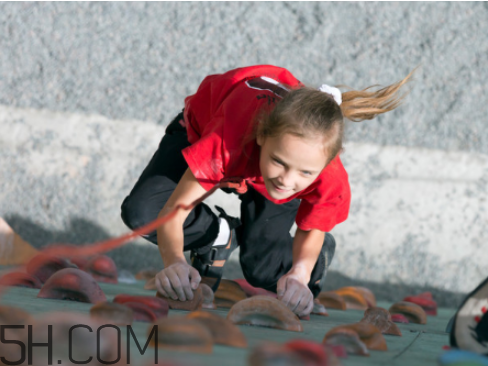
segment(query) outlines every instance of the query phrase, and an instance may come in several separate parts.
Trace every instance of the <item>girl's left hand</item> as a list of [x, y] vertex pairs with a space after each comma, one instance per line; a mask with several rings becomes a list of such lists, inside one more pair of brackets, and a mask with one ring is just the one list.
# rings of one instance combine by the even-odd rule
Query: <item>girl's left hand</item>
[[280, 278], [277, 284], [277, 297], [292, 311], [300, 317], [309, 315], [313, 309], [313, 295], [304, 280], [298, 274], [290, 273], [290, 272]]

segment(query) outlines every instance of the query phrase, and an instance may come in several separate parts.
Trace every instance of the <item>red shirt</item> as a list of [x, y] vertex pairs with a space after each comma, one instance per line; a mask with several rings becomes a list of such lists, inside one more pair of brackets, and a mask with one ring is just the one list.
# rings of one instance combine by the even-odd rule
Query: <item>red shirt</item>
[[288, 202], [295, 198], [302, 199], [296, 217], [297, 226], [303, 230], [318, 229], [325, 232], [330, 230], [337, 224], [347, 219], [350, 203], [350, 190], [347, 174], [338, 156], [331, 161], [310, 186], [286, 199], [276, 200], [269, 196], [260, 173], [259, 162], [260, 147], [254, 139], [248, 137], [252, 135], [255, 118], [258, 113], [271, 110], [288, 89], [304, 86], [288, 70], [270, 65], [259, 65], [232, 70], [225, 73], [207, 76], [200, 85], [196, 93], [185, 99], [184, 118], [188, 135], [188, 140], [192, 145], [186, 148], [182, 152], [192, 172], [204, 189], [209, 190], [223, 178], [238, 177], [244, 178], [248, 184], [269, 200], [277, 204]]

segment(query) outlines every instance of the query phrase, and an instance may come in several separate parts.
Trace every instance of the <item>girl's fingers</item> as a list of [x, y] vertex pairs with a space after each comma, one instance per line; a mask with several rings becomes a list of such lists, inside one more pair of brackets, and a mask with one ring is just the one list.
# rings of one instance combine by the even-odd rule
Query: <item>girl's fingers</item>
[[176, 294], [177, 298], [181, 301], [186, 301], [186, 296], [184, 291], [179, 277], [177, 273], [173, 271], [170, 271], [167, 275], [174, 291]]
[[199, 273], [194, 267], [190, 267], [189, 275], [190, 277], [191, 288], [195, 291], [198, 287], [201, 281], [201, 277]]
[[311, 294], [305, 294], [300, 300], [300, 301], [296, 309], [296, 314], [300, 316], [309, 315], [311, 311], [313, 308], [313, 296], [308, 296]]
[[156, 279], [156, 285], [158, 289], [158, 290], [162, 295], [175, 300], [177, 297], [176, 293], [174, 292], [170, 282], [167, 276], [157, 276]]
[[192, 290], [190, 286], [189, 273], [190, 272], [185, 269], [187, 268], [182, 268], [184, 269], [179, 269], [177, 273], [179, 281], [181, 286], [181, 290], [184, 294], [186, 299], [188, 300], [192, 300], [193, 298], [193, 294]]

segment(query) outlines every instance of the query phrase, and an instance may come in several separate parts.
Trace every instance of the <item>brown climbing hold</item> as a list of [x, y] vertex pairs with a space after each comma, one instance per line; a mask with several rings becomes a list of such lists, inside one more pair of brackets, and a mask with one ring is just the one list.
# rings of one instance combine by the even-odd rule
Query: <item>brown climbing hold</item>
[[371, 307], [366, 310], [363, 319], [360, 321], [372, 324], [380, 330], [382, 334], [401, 336], [401, 332], [397, 325], [392, 322], [390, 313], [386, 309], [379, 307]]
[[131, 325], [133, 320], [133, 310], [129, 307], [121, 304], [110, 302], [102, 302], [96, 304], [90, 308], [90, 314], [91, 318], [101, 322], [108, 322], [115, 325]]
[[90, 260], [85, 266], [84, 270], [91, 274], [97, 282], [111, 283], [116, 284], [118, 283], [117, 274], [117, 270], [116, 265], [112, 258], [105, 255], [98, 255]]
[[0, 286], [11, 286], [41, 289], [42, 285], [41, 281], [35, 276], [24, 272], [11, 272], [5, 274], [0, 277]]
[[27, 273], [37, 277], [43, 284], [56, 272], [63, 269], [68, 268], [75, 268], [76, 266], [66, 259], [40, 253], [33, 258], [27, 263], [26, 268]]
[[168, 302], [165, 298], [161, 298], [154, 296], [141, 296], [125, 294], [119, 294], [114, 297], [113, 302], [118, 304], [135, 303], [133, 302], [141, 303], [146, 306], [150, 308], [157, 318], [161, 318], [167, 316], [169, 310], [169, 306]]
[[247, 280], [243, 279], [234, 279], [236, 280], [232, 280], [237, 283], [242, 289], [248, 297], [259, 295], [269, 296], [277, 298], [277, 294], [273, 292], [260, 288], [255, 287], [249, 284]]
[[311, 314], [325, 316], [329, 316], [329, 315], [325, 307], [318, 299], [314, 299], [314, 304]]
[[340, 326], [331, 329], [325, 336], [322, 343], [333, 346], [338, 345], [344, 346], [348, 354], [351, 354], [365, 356], [369, 356], [369, 352], [367, 346], [363, 343], [359, 337], [358, 333], [353, 329], [348, 328]]
[[37, 296], [39, 298], [44, 298], [75, 301], [91, 303], [106, 302], [106, 297], [98, 284], [91, 275], [79, 269], [71, 268], [66, 268], [56, 272], [48, 279], [39, 292]]
[[332, 291], [343, 297], [346, 303], [346, 309], [366, 310], [368, 307], [375, 306], [376, 302], [372, 293], [368, 290], [362, 287], [356, 287], [351, 286], [347, 287], [344, 287], [334, 291]]
[[404, 301], [400, 301], [392, 305], [389, 309], [390, 314], [402, 314], [407, 318], [409, 322], [413, 323], [422, 324], [427, 324], [427, 319], [425, 311], [418, 305], [413, 303]]
[[342, 310], [346, 310], [346, 303], [343, 297], [340, 295], [336, 293], [331, 291], [326, 291], [328, 292], [320, 292], [317, 298], [317, 299], [325, 308]]
[[362, 294], [368, 305], [368, 307], [376, 307], [377, 305], [376, 299], [375, 296], [372, 291], [365, 287], [359, 286], [354, 286], [355, 289]]
[[214, 302], [214, 293], [211, 288], [207, 285], [201, 282], [200, 287], [202, 289], [203, 299], [202, 308], [205, 309], [215, 309], [217, 308]]
[[302, 366], [306, 365], [303, 361], [299, 354], [284, 348], [284, 346], [274, 342], [267, 341], [255, 347], [250, 354], [248, 358], [248, 365], [257, 366]]
[[218, 344], [232, 347], [247, 348], [247, 342], [244, 335], [238, 327], [228, 320], [218, 315], [209, 312], [201, 311], [195, 311], [188, 314], [185, 318], [196, 320], [203, 324], [211, 333], [215, 344]]
[[27, 323], [33, 319], [30, 314], [22, 309], [17, 307], [5, 305], [0, 305], [0, 325], [21, 325]]
[[432, 295], [430, 292], [425, 292], [415, 296], [408, 296], [403, 299], [403, 301], [410, 302], [418, 305], [423, 308], [425, 312], [427, 315], [436, 316], [437, 314], [437, 303], [433, 300]]
[[299, 332], [303, 332], [303, 327], [298, 317], [281, 301], [268, 296], [257, 295], [237, 302], [229, 311], [227, 317], [232, 323], [240, 325], [250, 325], [275, 328], [285, 330]]
[[[179, 351], [183, 351], [203, 353], [211, 353], [213, 348], [213, 338], [211, 332], [203, 325], [199, 321], [192, 319], [188, 319], [181, 316], [160, 319], [156, 322], [158, 334], [158, 339], [157, 346], [154, 342], [154, 337], [151, 337], [151, 342], [152, 346], [156, 346], [170, 350]], [[152, 332], [152, 327], [149, 327], [148, 333]]]
[[204, 298], [203, 297], [203, 293], [200, 285], [196, 290], [192, 290], [193, 292], [193, 299], [184, 301], [176, 300], [169, 298], [163, 296], [158, 292], [156, 296], [163, 299], [167, 301], [170, 309], [181, 310], [193, 311], [201, 308], [203, 303]]
[[366, 345], [368, 349], [373, 350], [387, 351], [387, 345], [384, 337], [379, 329], [374, 325], [369, 323], [361, 322], [357, 323], [349, 324], [345, 326], [356, 331], [358, 334], [362, 342]]
[[135, 276], [136, 279], [139, 280], [146, 280], [146, 281], [155, 277], [160, 271], [160, 270], [152, 268], [151, 269], [147, 269], [139, 271]]
[[214, 298], [215, 303], [218, 308], [230, 308], [236, 303], [247, 298], [247, 295], [238, 283], [231, 280], [222, 279], [218, 287], [217, 291], [215, 291]]
[[360, 322], [351, 324], [341, 325], [331, 329], [326, 335], [326, 337], [335, 333], [342, 333], [344, 328], [352, 330], [357, 333], [360, 339], [366, 346], [370, 350], [374, 350], [387, 351], [387, 346], [384, 337], [381, 332], [377, 327], [372, 324], [364, 322]]
[[397, 323], [401, 323], [408, 324], [409, 322], [409, 320], [402, 314], [391, 314], [391, 318], [393, 322]]

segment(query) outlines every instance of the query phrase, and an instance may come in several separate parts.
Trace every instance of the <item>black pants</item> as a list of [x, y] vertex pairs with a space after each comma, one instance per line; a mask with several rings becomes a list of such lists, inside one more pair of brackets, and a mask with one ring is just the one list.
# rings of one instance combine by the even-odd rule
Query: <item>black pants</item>
[[[242, 225], [236, 228], [236, 235], [240, 250], [240, 262], [245, 278], [251, 285], [276, 292], [277, 280], [291, 269], [292, 263], [292, 247], [293, 239], [289, 233], [294, 221], [300, 202], [296, 199], [284, 204], [276, 205], [249, 186], [247, 193], [239, 195], [241, 202], [241, 218]], [[190, 145], [185, 128], [178, 123], [183, 114], [179, 114], [168, 126], [157, 150], [129, 195], [122, 204], [122, 219], [129, 228], [135, 229], [154, 220], [169, 198], [188, 166], [181, 152], [185, 148]], [[184, 250], [195, 250], [203, 253], [209, 250], [218, 233], [219, 226], [217, 217], [206, 204], [202, 203], [192, 210], [184, 223]], [[321, 290], [319, 282], [331, 258], [326, 258], [328, 251], [322, 250], [311, 276], [309, 286], [315, 298]], [[144, 238], [157, 245], [157, 236], [155, 231]], [[328, 253], [333, 252], [335, 248], [329, 248]]]

